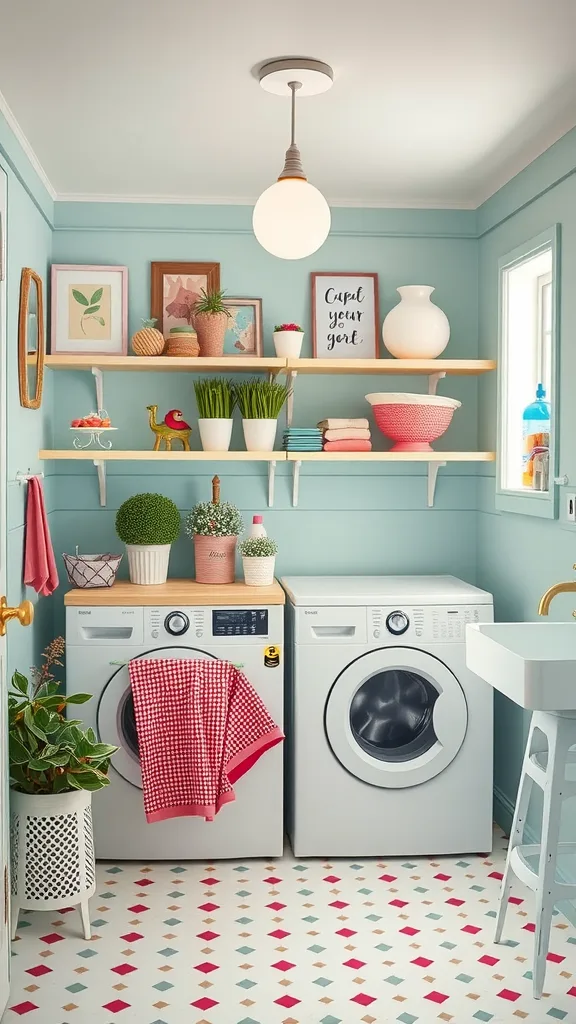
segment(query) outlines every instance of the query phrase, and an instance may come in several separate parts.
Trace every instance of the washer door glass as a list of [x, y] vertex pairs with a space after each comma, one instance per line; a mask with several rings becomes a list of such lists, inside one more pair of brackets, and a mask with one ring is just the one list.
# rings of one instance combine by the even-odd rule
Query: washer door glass
[[364, 655], [348, 666], [335, 681], [326, 703], [325, 722], [327, 737], [333, 752], [343, 766], [358, 778], [370, 784], [389, 788], [406, 787], [427, 782], [444, 770], [457, 754], [465, 738], [467, 726], [467, 708], [465, 698], [457, 679], [445, 664], [426, 652], [395, 646]]
[[[135, 720], [133, 699], [127, 665], [118, 668], [110, 678], [102, 692], [97, 711], [97, 731], [99, 740], [116, 745], [119, 749], [112, 759], [111, 766], [126, 781], [141, 789], [142, 783], [138, 750], [138, 739]], [[180, 647], [169, 647], [154, 650], [138, 656], [138, 658], [209, 659], [215, 657], [208, 652], [194, 648]]]

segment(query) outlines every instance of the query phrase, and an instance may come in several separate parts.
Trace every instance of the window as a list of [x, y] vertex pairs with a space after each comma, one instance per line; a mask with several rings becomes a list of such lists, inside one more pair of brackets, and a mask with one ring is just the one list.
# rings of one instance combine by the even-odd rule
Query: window
[[556, 455], [555, 446], [556, 395], [556, 328], [555, 291], [557, 248], [556, 227], [505, 256], [500, 262], [499, 389], [499, 425], [497, 507], [507, 511], [521, 512], [552, 518], [556, 515], [555, 488]]

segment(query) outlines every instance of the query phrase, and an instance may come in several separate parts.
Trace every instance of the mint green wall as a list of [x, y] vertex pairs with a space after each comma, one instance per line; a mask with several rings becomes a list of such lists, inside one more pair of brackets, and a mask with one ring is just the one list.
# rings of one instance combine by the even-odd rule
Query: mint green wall
[[[7, 255], [7, 438], [8, 519], [7, 595], [9, 604], [17, 604], [26, 596], [36, 604], [36, 616], [33, 626], [25, 630], [13, 623], [8, 630], [8, 671], [18, 667], [24, 671], [36, 661], [53, 628], [51, 603], [23, 587], [24, 503], [26, 488], [15, 483], [16, 470], [38, 471], [45, 468], [38, 460], [38, 451], [48, 440], [52, 415], [52, 381], [47, 379], [42, 408], [37, 411], [24, 409], [20, 406], [18, 388], [17, 342], [20, 279], [22, 267], [28, 266], [37, 271], [46, 285], [51, 256], [53, 203], [5, 121], [0, 114], [0, 165], [8, 176]], [[50, 482], [48, 478], [46, 489], [49, 502]]]

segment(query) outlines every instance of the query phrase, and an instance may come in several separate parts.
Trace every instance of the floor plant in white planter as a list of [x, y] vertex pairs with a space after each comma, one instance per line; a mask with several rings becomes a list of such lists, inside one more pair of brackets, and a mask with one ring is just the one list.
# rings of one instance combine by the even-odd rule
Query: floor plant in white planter
[[237, 400], [233, 384], [226, 379], [217, 377], [195, 381], [194, 386], [199, 416], [198, 425], [202, 446], [205, 451], [228, 451], [230, 446], [233, 423], [232, 413]]
[[243, 428], [246, 447], [247, 451], [273, 451], [275, 442], [278, 417], [286, 401], [291, 393], [291, 389], [287, 384], [255, 378], [239, 384], [236, 389], [237, 401], [243, 420]]
[[20, 909], [54, 910], [66, 905], [80, 905], [85, 939], [91, 938], [88, 901], [95, 891], [96, 880], [91, 808], [91, 793], [107, 785], [110, 759], [118, 748], [98, 741], [92, 729], [82, 730], [82, 722], [64, 716], [68, 706], [91, 700], [91, 694], [64, 695], [52, 672], [53, 666], [61, 666], [65, 640], [57, 638], [45, 649], [42, 669], [33, 669], [31, 681], [17, 671], [13, 675], [8, 700], [10, 781], [11, 791], [12, 931], [15, 936]]
[[275, 541], [267, 537], [249, 537], [241, 542], [240, 549], [243, 565], [245, 583], [250, 586], [270, 586], [274, 583], [275, 562], [278, 546]]
[[166, 583], [171, 545], [178, 537], [181, 527], [180, 513], [172, 500], [160, 494], [147, 492], [134, 495], [125, 501], [120, 507], [116, 516], [116, 533], [126, 545], [131, 583], [139, 585], [157, 585]]

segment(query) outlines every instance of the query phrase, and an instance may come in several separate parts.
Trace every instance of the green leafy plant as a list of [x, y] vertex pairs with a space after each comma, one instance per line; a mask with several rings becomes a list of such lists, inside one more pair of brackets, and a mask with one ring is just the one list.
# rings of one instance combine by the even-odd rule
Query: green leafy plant
[[187, 516], [185, 529], [189, 536], [197, 535], [219, 537], [237, 535], [242, 533], [244, 526], [241, 515], [237, 507], [227, 502], [205, 502], [196, 504]]
[[121, 505], [117, 513], [115, 522], [117, 534], [124, 543], [138, 545], [162, 545], [171, 544], [178, 537], [181, 527], [180, 513], [172, 500], [160, 494], [154, 493], [140, 493], [132, 496]]
[[303, 333], [302, 328], [298, 325], [292, 322], [278, 325], [274, 326], [274, 332], [280, 332], [291, 331]]
[[236, 393], [233, 383], [221, 377], [194, 381], [194, 386], [198, 410], [200, 418], [220, 418], [231, 419], [236, 401]]
[[98, 741], [92, 729], [83, 730], [81, 721], [68, 718], [63, 713], [69, 705], [82, 704], [90, 700], [92, 695], [84, 693], [66, 695], [60, 692], [60, 684], [55, 678], [51, 670], [53, 666], [62, 666], [61, 658], [64, 651], [64, 639], [59, 637], [46, 647], [43, 656], [43, 666], [39, 669], [32, 669], [32, 681], [17, 671], [13, 675], [8, 700], [10, 780], [13, 787], [21, 792], [35, 795], [64, 793], [76, 790], [99, 790], [110, 783], [107, 775], [111, 757], [119, 748]]
[[273, 539], [266, 537], [248, 537], [239, 544], [240, 552], [242, 556], [252, 558], [252, 557], [259, 558], [270, 557], [276, 555], [278, 551], [278, 545]]
[[244, 419], [277, 419], [285, 402], [291, 393], [291, 389], [288, 385], [277, 382], [254, 378], [251, 380], [240, 383], [236, 388], [236, 400]]
[[92, 319], [97, 321], [101, 326], [105, 326], [105, 319], [101, 316], [94, 315], [99, 311], [101, 307], [100, 303], [103, 295], [103, 286], [93, 292], [89, 300], [79, 289], [73, 288], [72, 293], [75, 300], [83, 309], [80, 321], [80, 327], [85, 335], [84, 321]]
[[196, 302], [194, 308], [194, 314], [208, 314], [213, 315], [224, 314], [228, 317], [231, 317], [231, 313], [224, 302], [225, 290], [215, 290], [208, 292], [202, 287], [200, 297]]

